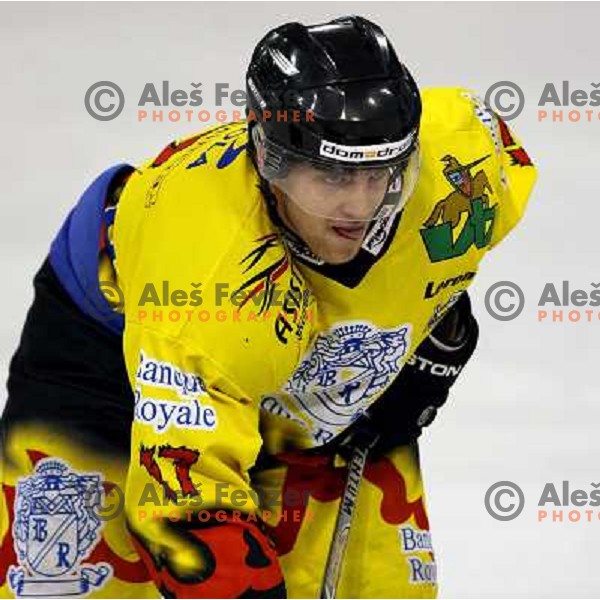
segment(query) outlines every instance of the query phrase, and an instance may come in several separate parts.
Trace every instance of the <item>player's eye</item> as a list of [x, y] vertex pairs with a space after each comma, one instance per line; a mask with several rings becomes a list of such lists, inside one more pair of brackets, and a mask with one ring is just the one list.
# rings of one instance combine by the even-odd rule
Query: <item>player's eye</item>
[[330, 184], [344, 185], [345, 184], [349, 183], [352, 179], [349, 175], [335, 174], [337, 175], [333, 175], [326, 178], [326, 182]]
[[341, 171], [323, 171], [320, 175], [320, 180], [329, 185], [346, 185], [352, 181], [352, 174]]
[[374, 169], [369, 172], [369, 177], [371, 180], [378, 181], [382, 180], [388, 177], [389, 173], [389, 169]]

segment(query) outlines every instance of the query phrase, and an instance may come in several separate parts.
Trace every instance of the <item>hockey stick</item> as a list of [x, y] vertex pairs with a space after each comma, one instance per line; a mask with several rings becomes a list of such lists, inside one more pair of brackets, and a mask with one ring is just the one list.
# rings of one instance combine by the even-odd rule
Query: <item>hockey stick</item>
[[363, 473], [369, 452], [378, 439], [378, 435], [369, 431], [363, 431], [353, 447], [351, 457], [347, 466], [347, 477], [342, 497], [340, 501], [333, 537], [329, 551], [322, 584], [320, 598], [332, 599], [336, 597], [336, 592], [350, 531]]

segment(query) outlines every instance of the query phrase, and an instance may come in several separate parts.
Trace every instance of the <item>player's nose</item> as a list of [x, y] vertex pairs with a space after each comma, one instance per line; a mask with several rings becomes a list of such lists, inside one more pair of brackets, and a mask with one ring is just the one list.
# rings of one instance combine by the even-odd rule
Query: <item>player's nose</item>
[[378, 186], [373, 186], [367, 177], [359, 177], [355, 179], [346, 196], [344, 204], [344, 216], [350, 220], [370, 220], [373, 216], [382, 199], [382, 193]]

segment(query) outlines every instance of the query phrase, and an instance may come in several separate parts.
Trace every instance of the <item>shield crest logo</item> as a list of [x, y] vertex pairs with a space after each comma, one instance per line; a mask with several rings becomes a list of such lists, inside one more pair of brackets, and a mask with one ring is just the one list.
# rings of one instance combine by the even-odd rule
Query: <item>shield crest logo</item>
[[100, 505], [103, 492], [100, 474], [77, 474], [63, 461], [54, 457], [38, 461], [34, 475], [18, 480], [15, 504], [15, 519], [13, 533], [19, 566], [14, 565], [9, 568], [9, 584], [13, 592], [19, 597], [47, 595], [59, 596], [68, 595], [72, 596], [83, 595], [95, 588], [101, 587], [112, 573], [111, 566], [103, 563], [97, 565], [81, 564], [100, 540], [101, 522], [95, 511]]
[[411, 324], [407, 324], [388, 330], [380, 329], [367, 322], [356, 321], [336, 325], [327, 332], [319, 334], [312, 349], [300, 364], [284, 388], [300, 413], [308, 415], [313, 419], [313, 432], [325, 430], [334, 435], [340, 433], [356, 419], [396, 377], [400, 370], [400, 364], [410, 345]]

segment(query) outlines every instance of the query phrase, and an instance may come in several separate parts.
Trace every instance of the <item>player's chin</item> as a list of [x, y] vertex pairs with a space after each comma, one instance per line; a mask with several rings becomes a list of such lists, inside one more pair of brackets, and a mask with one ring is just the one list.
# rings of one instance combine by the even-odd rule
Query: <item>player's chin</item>
[[343, 264], [353, 260], [359, 253], [363, 239], [353, 240], [342, 240], [338, 239], [328, 239], [326, 243], [322, 244], [317, 253], [326, 263], [334, 265]]

